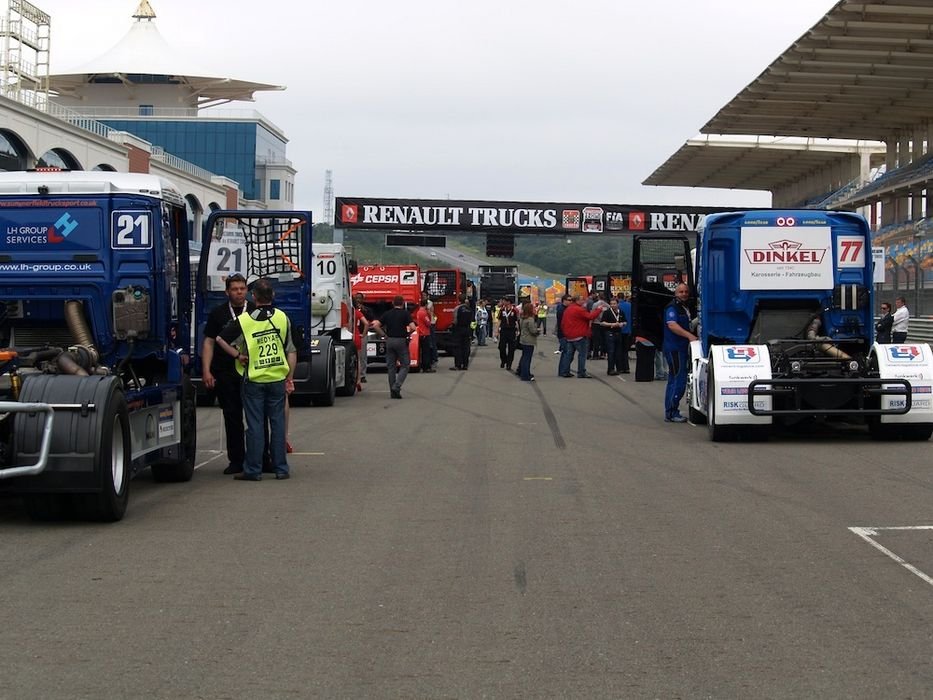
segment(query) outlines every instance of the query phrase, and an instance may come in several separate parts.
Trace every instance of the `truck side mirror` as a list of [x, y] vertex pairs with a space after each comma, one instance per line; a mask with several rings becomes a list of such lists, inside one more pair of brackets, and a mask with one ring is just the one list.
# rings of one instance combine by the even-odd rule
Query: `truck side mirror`
[[354, 259], [349, 259], [348, 264], [348, 270], [350, 274], [357, 274], [358, 270], [358, 262]]

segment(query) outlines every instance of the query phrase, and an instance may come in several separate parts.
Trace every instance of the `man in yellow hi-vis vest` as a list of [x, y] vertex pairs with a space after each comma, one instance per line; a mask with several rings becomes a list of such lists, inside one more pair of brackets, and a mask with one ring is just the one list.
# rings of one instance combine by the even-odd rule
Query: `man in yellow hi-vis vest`
[[242, 473], [235, 476], [236, 480], [261, 481], [265, 420], [269, 422], [271, 460], [276, 479], [287, 479], [290, 475], [286, 454], [286, 429], [285, 404], [287, 397], [294, 389], [293, 379], [297, 356], [287, 315], [273, 307], [274, 291], [270, 280], [262, 278], [253, 283], [252, 292], [256, 308], [252, 312], [242, 314], [230, 322], [217, 337], [216, 342], [225, 352], [236, 358], [243, 375], [242, 396], [247, 425], [246, 438], [246, 455]]

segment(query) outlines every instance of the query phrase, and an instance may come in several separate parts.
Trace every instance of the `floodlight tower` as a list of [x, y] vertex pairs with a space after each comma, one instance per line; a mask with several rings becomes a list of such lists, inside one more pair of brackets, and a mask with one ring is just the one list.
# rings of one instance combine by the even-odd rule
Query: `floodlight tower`
[[325, 170], [325, 181], [323, 195], [323, 223], [333, 225], [334, 219], [334, 196], [332, 176], [332, 170]]

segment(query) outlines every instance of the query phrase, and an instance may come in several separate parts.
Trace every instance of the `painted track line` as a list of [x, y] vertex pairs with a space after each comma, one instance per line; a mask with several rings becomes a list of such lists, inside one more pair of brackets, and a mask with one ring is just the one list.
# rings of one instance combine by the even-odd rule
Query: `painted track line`
[[875, 548], [920, 578], [928, 584], [933, 586], [933, 577], [929, 576], [902, 558], [873, 539], [881, 530], [895, 531], [916, 530], [933, 530], [933, 525], [926, 526], [909, 526], [887, 527], [849, 527], [848, 529], [863, 539]]

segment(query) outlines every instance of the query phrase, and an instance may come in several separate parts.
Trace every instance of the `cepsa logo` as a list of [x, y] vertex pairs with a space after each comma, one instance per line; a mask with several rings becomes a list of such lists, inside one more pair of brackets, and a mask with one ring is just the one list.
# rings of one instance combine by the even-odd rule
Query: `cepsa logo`
[[826, 253], [826, 249], [804, 249], [800, 242], [788, 239], [784, 239], [769, 243], [767, 249], [746, 249], [745, 253], [749, 262], [753, 264], [820, 264]]
[[757, 352], [754, 347], [731, 346], [725, 348], [724, 359], [726, 363], [741, 364], [745, 364], [758, 360]]
[[66, 211], [56, 221], [53, 225], [31, 225], [7, 226], [5, 233], [6, 245], [29, 245], [58, 244], [64, 242], [78, 227], [78, 222]]
[[342, 204], [340, 214], [341, 222], [347, 224], [355, 224], [359, 222], [359, 206], [355, 204]]

